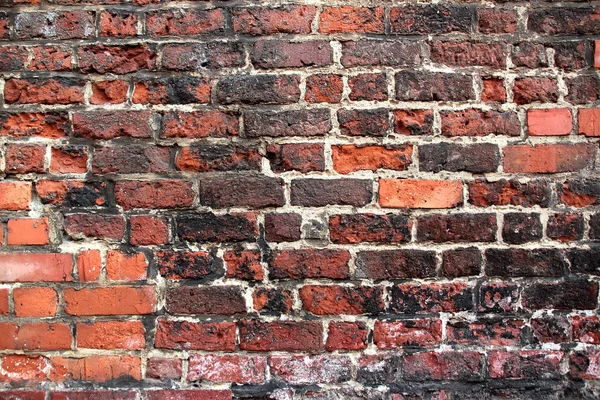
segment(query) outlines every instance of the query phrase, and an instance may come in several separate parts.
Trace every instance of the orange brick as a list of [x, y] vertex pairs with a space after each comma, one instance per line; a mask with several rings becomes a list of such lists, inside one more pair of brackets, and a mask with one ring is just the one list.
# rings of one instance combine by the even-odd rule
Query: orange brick
[[56, 350], [67, 350], [71, 348], [72, 338], [70, 325], [62, 323], [44, 323], [23, 323], [18, 325], [15, 323], [0, 323], [0, 332], [4, 333], [0, 340], [0, 349], [19, 350], [41, 350], [45, 351]]
[[594, 54], [594, 67], [596, 68], [600, 68], [600, 40], [596, 40], [594, 44], [595, 49]]
[[153, 312], [156, 304], [156, 295], [154, 287], [149, 286], [137, 287], [118, 286], [114, 287], [100, 288], [68, 289], [64, 290], [64, 299], [66, 304], [65, 313], [72, 315], [125, 315], [129, 314], [134, 315], [149, 314]]
[[14, 355], [3, 355], [1, 359], [0, 381], [18, 383], [25, 384], [23, 383], [39, 382], [47, 379], [47, 371], [48, 359], [40, 356]]
[[141, 362], [139, 357], [129, 356], [89, 356], [91, 357], [79, 358], [51, 357], [51, 366], [50, 379], [55, 382], [74, 381], [82, 381], [105, 382], [121, 378], [128, 378], [137, 380], [141, 380]]
[[594, 108], [592, 109], [580, 109], [578, 114], [579, 126], [579, 133], [584, 135], [594, 137], [600, 136], [600, 108]]
[[78, 323], [76, 328], [77, 334], [77, 348], [108, 349], [120, 349], [139, 350], [145, 348], [145, 330], [142, 321], [105, 321], [107, 322], [83, 323]]
[[32, 191], [31, 183], [27, 182], [22, 182], [4, 181], [0, 183], [0, 210], [9, 210], [13, 211], [20, 210], [29, 210]]
[[571, 133], [573, 126], [571, 113], [569, 109], [562, 108], [560, 109], [530, 109], [527, 116], [529, 136], [552, 136], [567, 135]]
[[382, 207], [395, 208], [453, 208], [463, 203], [462, 182], [458, 181], [428, 180], [400, 179], [381, 179], [379, 182], [379, 202]]
[[9, 289], [3, 289], [5, 288], [1, 289], [0, 290], [0, 315], [7, 315], [9, 312]]
[[8, 235], [7, 240], [9, 245], [45, 245], [49, 244], [49, 223], [48, 218], [42, 218], [38, 219], [12, 219], [8, 221]]
[[346, 145], [342, 146], [332, 146], [332, 152], [333, 164], [336, 171], [343, 174], [360, 170], [370, 170], [375, 171], [379, 169], [405, 170], [411, 162], [412, 150], [412, 146], [400, 146], [396, 147], [382, 146], [363, 146]]
[[108, 251], [107, 255], [106, 264], [107, 278], [111, 280], [126, 280], [130, 281], [135, 280], [142, 280], [146, 278], [148, 263], [145, 257], [144, 253], [127, 254], [120, 251]]
[[572, 145], [564, 144], [555, 144], [551, 145], [538, 145], [536, 146], [524, 145], [505, 146], [503, 163], [504, 167], [504, 172], [513, 173], [543, 173], [574, 172], [582, 170], [593, 164], [595, 149], [593, 145], [581, 144]]
[[73, 265], [72, 255], [59, 253], [0, 253], [0, 282], [26, 282], [49, 281], [71, 281]]
[[57, 173], [85, 173], [87, 170], [88, 150], [86, 146], [63, 146], [63, 147], [51, 149], [51, 156], [50, 171]]
[[53, 316], [56, 314], [58, 303], [58, 296], [55, 290], [51, 288], [15, 288], [13, 293], [15, 312], [18, 317], [46, 317]]
[[79, 280], [84, 282], [91, 281], [95, 281], [99, 278], [102, 266], [101, 254], [99, 250], [84, 250], [79, 253], [77, 257], [77, 265]]

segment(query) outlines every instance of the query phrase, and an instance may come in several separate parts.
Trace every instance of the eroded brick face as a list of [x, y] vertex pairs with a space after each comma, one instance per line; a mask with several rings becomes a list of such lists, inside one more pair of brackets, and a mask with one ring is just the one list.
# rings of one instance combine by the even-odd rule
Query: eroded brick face
[[481, 0], [425, 1], [243, 0], [0, 0], [0, 400], [374, 399], [379, 400], [532, 399], [600, 399], [600, 327], [598, 298], [600, 281], [600, 4], [596, 1], [536, 1]]

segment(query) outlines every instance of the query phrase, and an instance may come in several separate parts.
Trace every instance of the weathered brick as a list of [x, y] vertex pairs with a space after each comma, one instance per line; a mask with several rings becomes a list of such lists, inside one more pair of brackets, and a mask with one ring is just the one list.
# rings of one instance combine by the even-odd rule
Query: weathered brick
[[479, 207], [486, 207], [490, 205], [496, 205], [501, 206], [510, 205], [526, 207], [537, 205], [541, 207], [548, 207], [550, 203], [551, 193], [551, 189], [549, 183], [542, 180], [534, 180], [524, 183], [514, 180], [501, 179], [494, 182], [487, 181], [483, 179], [477, 179], [469, 184], [469, 202]]
[[343, 135], [354, 136], [385, 136], [390, 126], [389, 121], [389, 113], [387, 109], [370, 109], [362, 110], [340, 109], [337, 114], [340, 131]]
[[491, 378], [509, 378], [532, 379], [555, 379], [563, 375], [560, 364], [564, 356], [564, 352], [555, 351], [522, 350], [518, 352], [492, 351], [489, 355], [489, 374]]
[[357, 268], [356, 275], [359, 278], [369, 278], [375, 280], [408, 279], [423, 278], [436, 276], [436, 261], [435, 252], [423, 250], [383, 250], [381, 251], [360, 251], [357, 255], [356, 264]]
[[331, 241], [335, 243], [352, 243], [369, 242], [398, 243], [410, 241], [412, 224], [408, 217], [400, 215], [388, 214], [384, 215], [370, 214], [343, 214], [331, 216], [329, 220], [329, 228]]
[[87, 172], [88, 153], [88, 149], [86, 146], [66, 145], [68, 146], [54, 147], [51, 150], [51, 154], [50, 171], [60, 173], [83, 173]]
[[517, 14], [516, 10], [493, 8], [481, 8], [477, 10], [478, 18], [478, 24], [479, 32], [487, 34], [500, 33], [515, 33], [517, 30]]
[[433, 134], [433, 112], [430, 110], [392, 110], [395, 119], [394, 132], [405, 135], [428, 135]]
[[96, 111], [76, 113], [73, 116], [73, 127], [75, 136], [91, 139], [101, 139], [108, 140], [120, 137], [147, 138], [152, 135], [152, 128], [150, 124], [151, 113], [147, 111], [118, 111], [116, 112]]
[[[261, 159], [257, 148], [231, 145], [200, 145], [191, 147], [183, 147], [176, 157], [175, 163], [178, 170], [191, 172], [226, 171], [259, 170]], [[168, 150], [165, 153], [165, 159], [168, 165], [169, 154]]]
[[396, 98], [401, 101], [466, 101], [475, 99], [475, 95], [472, 84], [472, 76], [463, 74], [405, 70], [395, 75], [396, 85]]
[[83, 46], [78, 49], [79, 65], [82, 72], [87, 73], [98, 73], [103, 74], [107, 73], [124, 74], [135, 72], [142, 70], [154, 70], [156, 66], [157, 53], [155, 47], [144, 45], [131, 45], [109, 46], [99, 44], [97, 45]]
[[387, 66], [391, 67], [414, 66], [420, 65], [422, 61], [421, 50], [418, 42], [398, 40], [359, 40], [355, 41], [342, 41], [342, 55], [341, 62], [345, 67], [364, 66]]
[[107, 321], [105, 322], [83, 323], [78, 323], [76, 327], [77, 337], [77, 348], [104, 349], [119, 349], [140, 350], [145, 347], [145, 330], [142, 321]]
[[149, 12], [146, 16], [146, 26], [148, 34], [152, 36], [185, 36], [221, 32], [225, 29], [225, 16], [223, 10], [217, 8], [209, 10], [205, 10], [192, 8], [183, 8], [176, 10], [164, 10]]
[[433, 352], [423, 352], [404, 355], [404, 364], [406, 368], [403, 372], [404, 378], [411, 381], [448, 380], [475, 381], [482, 380], [484, 372], [484, 355], [478, 352], [462, 351], [447, 351], [439, 353]]
[[302, 356], [280, 355], [274, 355], [269, 357], [269, 363], [270, 369], [275, 376], [293, 385], [305, 385], [312, 382], [333, 383], [339, 383], [347, 381], [351, 379], [351, 370], [352, 364], [350, 358], [346, 356], [332, 355]]
[[94, 36], [95, 32], [94, 20], [95, 18], [95, 12], [81, 11], [26, 12], [18, 13], [15, 17], [15, 33], [17, 38], [22, 39], [86, 39]]
[[199, 213], [192, 215], [181, 215], [176, 218], [177, 226], [177, 234], [180, 239], [195, 242], [231, 242], [252, 241], [256, 238], [258, 231], [257, 232], [256, 216], [253, 214], [237, 214], [217, 215], [210, 213]]
[[52, 367], [50, 375], [51, 380], [55, 382], [76, 381], [107, 382], [119, 379], [128, 379], [136, 381], [141, 379], [141, 358], [134, 356], [90, 356], [83, 358], [70, 358], [59, 356], [55, 356], [51, 358]]
[[126, 224], [124, 219], [121, 215], [101, 214], [69, 214], [65, 216], [65, 231], [72, 239], [95, 238], [99, 238], [111, 241], [121, 241], [125, 234]]
[[250, 56], [251, 61], [255, 67], [266, 69], [277, 68], [321, 67], [333, 64], [333, 51], [329, 43], [324, 41], [291, 42], [276, 40], [261, 40], [254, 43]]
[[209, 137], [227, 137], [239, 135], [239, 121], [237, 115], [218, 111], [196, 112], [181, 112], [166, 113], [162, 120], [162, 130], [161, 137], [172, 138], [186, 138], [193, 139]]
[[508, 213], [504, 215], [504, 224], [502, 234], [503, 240], [508, 243], [515, 244], [521, 244], [539, 240], [542, 238], [543, 228], [540, 219], [540, 215], [536, 213]]
[[132, 97], [133, 103], [140, 104], [181, 104], [204, 103], [209, 103], [211, 96], [211, 81], [207, 78], [197, 77], [186, 75], [178, 75], [165, 78], [139, 79], [135, 81], [134, 89]]
[[66, 114], [54, 113], [18, 113], [16, 114], [0, 114], [0, 118], [1, 132], [2, 136], [8, 136], [17, 138], [28, 137], [41, 137], [53, 139], [67, 136], [70, 129]]
[[180, 380], [182, 373], [182, 360], [175, 358], [168, 358], [152, 357], [154, 358], [149, 358], [146, 364], [146, 378], [161, 380], [166, 380], [170, 379], [175, 380]]
[[512, 312], [516, 311], [520, 293], [521, 293], [521, 287], [514, 283], [496, 282], [488, 282], [481, 285], [478, 290], [478, 304], [477, 311], [482, 312], [495, 313]]
[[579, 240], [581, 240], [583, 236], [584, 226], [583, 215], [576, 213], [557, 213], [549, 216], [546, 229], [546, 235], [551, 239], [558, 240], [562, 242], [569, 242]]
[[460, 248], [451, 250], [447, 250], [442, 253], [442, 257], [441, 274], [445, 277], [450, 278], [479, 275], [481, 270], [483, 259], [481, 251], [474, 247], [467, 248]]
[[583, 34], [596, 32], [600, 26], [597, 18], [598, 12], [597, 8], [587, 7], [574, 8], [572, 7], [556, 7], [537, 10], [530, 13], [528, 20], [528, 30], [542, 34]]
[[43, 173], [44, 173], [44, 163], [46, 151], [46, 146], [32, 145], [9, 144], [6, 148], [6, 167], [5, 169], [7, 174]]
[[117, 203], [125, 209], [146, 208], [178, 208], [189, 207], [193, 204], [195, 195], [191, 182], [182, 180], [159, 180], [155, 181], [128, 181], [118, 182], [115, 186], [115, 196]]
[[441, 34], [454, 32], [467, 33], [471, 32], [471, 26], [475, 11], [474, 7], [467, 5], [453, 5], [449, 6], [424, 4], [408, 4], [401, 7], [395, 7], [390, 10], [390, 19], [392, 32], [403, 34]]
[[461, 214], [432, 215], [422, 216], [417, 219], [417, 241], [431, 241], [435, 243], [452, 242], [492, 242], [496, 240], [496, 236], [497, 222], [495, 214], [471, 214], [459, 213]]
[[216, 89], [216, 96], [220, 104], [245, 104], [249, 105], [266, 104], [288, 104], [297, 102], [300, 98], [299, 77], [296, 75], [254, 75], [252, 76], [237, 76], [227, 77], [219, 80]]
[[521, 277], [543, 277], [562, 276], [567, 269], [567, 264], [559, 250], [553, 249], [537, 249], [533, 250], [517, 249], [486, 249], [485, 253], [486, 263], [485, 275], [490, 276], [510, 277], [514, 276]]
[[103, 11], [100, 13], [99, 32], [100, 36], [114, 36], [118, 37], [123, 36], [133, 36], [137, 35], [138, 14], [119, 10], [112, 10]]
[[67, 47], [57, 46], [37, 46], [32, 48], [33, 53], [33, 57], [28, 67], [29, 70], [36, 71], [66, 71], [71, 70], [73, 66], [72, 61], [72, 57], [73, 51]]
[[361, 314], [368, 314], [372, 315], [381, 313], [385, 307], [383, 299], [383, 289], [380, 287], [374, 287], [360, 286], [356, 287], [336, 286], [328, 286], [306, 285], [299, 290], [299, 295], [305, 310], [317, 315]]
[[52, 204], [61, 207], [82, 207], [107, 206], [107, 192], [108, 188], [106, 182], [99, 181], [87, 182], [75, 180], [67, 180], [63, 181], [51, 180], [40, 180], [36, 182], [36, 191], [40, 199], [43, 204]]
[[367, 74], [361, 74], [354, 76], [348, 77], [348, 84], [351, 91], [349, 95], [350, 100], [359, 101], [382, 101], [387, 100], [388, 96], [387, 81], [385, 74], [365, 73]]
[[428, 144], [419, 146], [419, 164], [422, 171], [438, 172], [443, 171], [449, 171], [453, 172], [464, 171], [474, 173], [496, 172], [500, 159], [499, 147], [490, 143], [486, 143], [463, 145], [452, 143], [440, 143], [438, 144]]
[[182, 286], [169, 289], [166, 296], [166, 308], [169, 313], [174, 314], [211, 314], [230, 315], [246, 313], [246, 305], [243, 293], [240, 287], [232, 286], [189, 287]]
[[593, 309], [597, 307], [598, 284], [584, 279], [574, 279], [561, 282], [533, 283], [528, 285], [523, 288], [522, 299], [523, 308], [528, 310], [547, 309], [567, 310], [578, 309]]
[[543, 103], [556, 103], [558, 99], [558, 88], [557, 83], [552, 79], [539, 77], [526, 77], [526, 78], [515, 79], [513, 90], [514, 96], [514, 102], [518, 104], [524, 104], [540, 102]]
[[319, 74], [315, 75], [310, 75], [306, 80], [306, 89], [305, 100], [310, 103], [337, 103], [341, 101], [343, 90], [343, 81], [341, 76], [333, 74]]
[[328, 333], [327, 337], [326, 348], [328, 351], [343, 350], [361, 350], [367, 348], [367, 338], [369, 330], [363, 322], [337, 322], [331, 321], [328, 326]]
[[285, 322], [279, 321], [269, 322], [247, 321], [239, 321], [240, 349], [248, 351], [317, 351], [323, 349], [323, 325], [319, 322], [312, 322], [308, 321], [298, 322]]
[[267, 154], [272, 170], [277, 173], [289, 171], [299, 171], [304, 173], [312, 171], [323, 171], [325, 168], [325, 163], [324, 148], [322, 144], [314, 144], [293, 143], [289, 144], [272, 144], [267, 147]]
[[593, 162], [595, 154], [595, 148], [587, 144], [548, 144], [546, 145], [513, 145], [505, 147], [503, 151], [504, 153], [503, 166], [505, 172], [514, 173], [544, 173], [575, 172], [589, 168]]
[[559, 183], [559, 193], [561, 202], [570, 206], [577, 207], [584, 207], [597, 204], [597, 203], [600, 198], [600, 182], [593, 179], [575, 179], [571, 180], [568, 180], [561, 185]]
[[412, 150], [412, 146], [365, 146], [343, 145], [341, 146], [332, 146], [332, 157], [334, 169], [338, 172], [343, 174], [363, 170], [370, 170], [375, 171], [380, 169], [405, 170], [411, 164]]
[[312, 20], [314, 19], [316, 12], [316, 7], [312, 6], [298, 5], [284, 5], [280, 7], [259, 7], [237, 8], [232, 11], [233, 23], [233, 28], [236, 33], [255, 35], [260, 35], [282, 33], [305, 34], [310, 33]]
[[462, 136], [477, 136], [496, 135], [519, 136], [521, 127], [516, 113], [511, 112], [483, 111], [475, 109], [468, 109], [459, 111], [445, 111], [441, 112], [442, 124], [442, 134], [449, 137]]
[[389, 349], [416, 346], [417, 347], [430, 347], [440, 343], [442, 336], [442, 322], [438, 319], [431, 319], [429, 320], [408, 320], [393, 322], [376, 321], [373, 336], [373, 341], [379, 349]]
[[192, 355], [189, 359], [189, 365], [187, 379], [190, 382], [199, 380], [213, 382], [217, 383], [232, 382], [243, 384], [257, 384], [262, 383], [265, 379], [266, 363], [266, 358], [262, 356], [220, 355]]
[[487, 320], [478, 320], [474, 322], [458, 321], [449, 321], [447, 328], [448, 342], [451, 344], [476, 345], [493, 346], [515, 346], [519, 345], [524, 335], [525, 326], [523, 320], [505, 319], [491, 319]]
[[274, 178], [258, 176], [250, 176], [230, 178], [208, 179], [204, 179], [200, 181], [200, 200], [201, 204], [216, 208], [241, 207], [261, 208], [273, 206], [281, 206], [285, 204], [283, 182], [280, 178]]
[[127, 253], [116, 250], [109, 250], [106, 254], [106, 279], [113, 280], [133, 281], [140, 280], [145, 280], [147, 276], [148, 262], [144, 253]]
[[372, 8], [352, 6], [342, 6], [340, 7], [325, 7], [320, 15], [319, 32], [324, 33], [349, 33], [353, 32], [360, 33], [384, 33], [384, 7], [376, 7]]
[[262, 314], [274, 314], [274, 315], [290, 313], [293, 307], [293, 296], [291, 290], [272, 288], [257, 288], [253, 294], [253, 305], [254, 309]]
[[310, 110], [274, 111], [248, 111], [244, 113], [244, 123], [245, 135], [250, 138], [254, 138], [266, 136], [275, 137], [300, 136], [324, 136], [330, 131], [331, 127], [330, 114], [329, 110], [323, 109], [312, 109]]
[[473, 309], [473, 293], [472, 288], [465, 283], [429, 283], [427, 284], [402, 284], [396, 285], [388, 289], [391, 299], [389, 308], [391, 312], [409, 314], [468, 311]]
[[487, 66], [497, 68], [502, 68], [506, 66], [507, 48], [506, 44], [500, 43], [457, 42], [437, 41], [431, 45], [431, 58], [433, 62], [447, 65], [460, 66]]
[[161, 318], [158, 321], [154, 345], [158, 349], [187, 350], [226, 351], [235, 351], [236, 331], [235, 323], [229, 322], [209, 322], [205, 323], [182, 321], [173, 321]]
[[162, 67], [167, 70], [188, 71], [194, 71], [206, 69], [217, 69], [240, 67], [244, 66], [245, 62], [245, 55], [243, 47], [240, 43], [232, 42], [212, 42], [208, 43], [168, 44], [163, 48]]
[[117, 146], [95, 147], [92, 165], [92, 171], [96, 174], [119, 173], [123, 174], [140, 173], [162, 173], [170, 171], [170, 157], [171, 149], [167, 147], [149, 146], [131, 144], [126, 146]]
[[372, 185], [370, 181], [358, 179], [306, 179], [294, 179], [291, 184], [291, 201], [292, 205], [298, 205], [310, 207], [319, 207], [334, 204], [360, 206], [370, 203], [372, 198]]
[[13, 78], [6, 80], [4, 87], [4, 98], [7, 103], [12, 104], [31, 104], [35, 103], [46, 104], [79, 104], [84, 102], [84, 93], [85, 81], [75, 78], [56, 77], [54, 78], [27, 78], [23, 79]]

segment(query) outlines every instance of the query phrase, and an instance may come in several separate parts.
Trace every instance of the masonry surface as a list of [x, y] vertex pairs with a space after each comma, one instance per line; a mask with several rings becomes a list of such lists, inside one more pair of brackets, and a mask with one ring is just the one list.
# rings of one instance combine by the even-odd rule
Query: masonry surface
[[596, 399], [600, 397], [600, 321], [597, 315], [600, 276], [600, 1], [536, 1], [338, 1], [0, 0], [0, 399], [45, 400], [340, 399]]

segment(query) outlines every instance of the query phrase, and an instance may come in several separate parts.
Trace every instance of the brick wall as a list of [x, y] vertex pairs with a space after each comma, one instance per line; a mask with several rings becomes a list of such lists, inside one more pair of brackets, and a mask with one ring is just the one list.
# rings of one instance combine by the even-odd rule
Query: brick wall
[[0, 0], [0, 390], [0, 399], [146, 399], [150, 400], [227, 399], [591, 399], [600, 397], [600, 321], [597, 316], [600, 267], [600, 152], [600, 2], [506, 1], [338, 1]]

